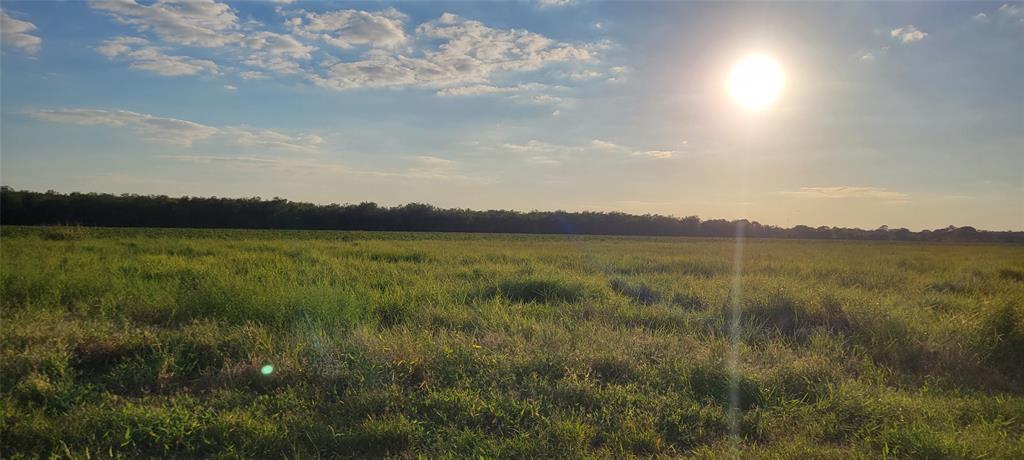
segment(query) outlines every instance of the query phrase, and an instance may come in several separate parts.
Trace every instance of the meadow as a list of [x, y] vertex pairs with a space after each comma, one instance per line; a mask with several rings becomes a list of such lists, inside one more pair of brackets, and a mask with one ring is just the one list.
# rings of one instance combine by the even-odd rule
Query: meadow
[[0, 231], [0, 302], [0, 454], [4, 457], [308, 458], [312, 457], [547, 458], [681, 456], [703, 458], [1024, 458], [1024, 246], [752, 239], [744, 243], [741, 275], [736, 283], [733, 239], [299, 231], [124, 229], [68, 227], [3, 227]]

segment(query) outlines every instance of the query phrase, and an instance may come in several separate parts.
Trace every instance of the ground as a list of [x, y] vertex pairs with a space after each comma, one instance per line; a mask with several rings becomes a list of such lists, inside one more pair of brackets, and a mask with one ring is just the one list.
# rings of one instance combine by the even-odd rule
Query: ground
[[0, 326], [0, 452], [5, 457], [411, 457], [605, 457], [642, 456], [1024, 458], [1024, 246], [751, 239], [743, 246], [741, 276], [736, 277], [735, 240], [715, 239], [270, 231], [3, 227], [2, 235], [2, 322]]

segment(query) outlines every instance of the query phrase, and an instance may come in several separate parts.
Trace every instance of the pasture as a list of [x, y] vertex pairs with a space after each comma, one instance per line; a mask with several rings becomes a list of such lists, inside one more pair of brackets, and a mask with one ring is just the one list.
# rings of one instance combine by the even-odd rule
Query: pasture
[[618, 458], [632, 456], [797, 457], [1024, 458], [1024, 246], [749, 239], [743, 247], [741, 276], [736, 277], [733, 239], [403, 233], [3, 227], [0, 243], [2, 318], [0, 330], [0, 453], [5, 457], [177, 457], [181, 458], [384, 457]]

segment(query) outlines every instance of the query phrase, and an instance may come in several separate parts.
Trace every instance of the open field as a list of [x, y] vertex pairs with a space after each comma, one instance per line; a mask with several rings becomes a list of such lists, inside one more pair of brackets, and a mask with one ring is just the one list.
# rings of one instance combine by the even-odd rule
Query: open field
[[[730, 364], [734, 240], [710, 239], [263, 231], [50, 228], [2, 228], [2, 317], [0, 348], [2, 456], [7, 457], [334, 457], [343, 456], [562, 457], [682, 456], [807, 457], [1024, 458], [1024, 246], [782, 240], [749, 240], [744, 248], [737, 371]], [[730, 400], [739, 401], [731, 418]]]

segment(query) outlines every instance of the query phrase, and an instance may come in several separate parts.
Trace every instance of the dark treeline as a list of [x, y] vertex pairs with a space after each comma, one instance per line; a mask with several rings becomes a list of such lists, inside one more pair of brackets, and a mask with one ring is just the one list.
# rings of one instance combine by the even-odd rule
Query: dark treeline
[[991, 242], [1024, 242], [1024, 232], [979, 231], [971, 227], [954, 227], [916, 232], [901, 228], [868, 230], [853, 228], [796, 226], [785, 228], [747, 221], [703, 220], [695, 216], [681, 218], [655, 215], [634, 215], [616, 212], [523, 212], [499, 210], [477, 211], [462, 209], [441, 209], [423, 203], [384, 208], [373, 203], [319, 205], [276, 199], [246, 198], [242, 199], [99, 194], [17, 191], [5, 186], [0, 191], [0, 225], [70, 225], [127, 227], [286, 229], [511, 233], [678, 236], [734, 237], [738, 225], [744, 225], [744, 235], [751, 237], [925, 241]]

